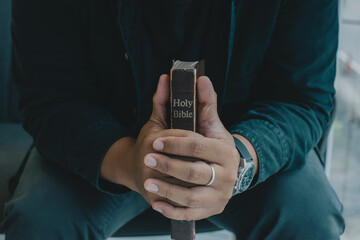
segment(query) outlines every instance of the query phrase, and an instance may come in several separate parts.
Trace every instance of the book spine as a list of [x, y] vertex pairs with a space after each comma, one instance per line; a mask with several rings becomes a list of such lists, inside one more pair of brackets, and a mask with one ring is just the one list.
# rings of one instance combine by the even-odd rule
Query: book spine
[[[170, 127], [173, 129], [182, 129], [187, 130], [196, 131], [196, 79], [197, 75], [196, 73], [196, 69], [173, 69], [170, 74], [170, 107], [171, 111], [170, 122]], [[171, 220], [171, 239], [176, 240], [195, 240], [195, 221], [183, 221]]]
[[171, 71], [170, 82], [170, 88], [171, 110], [171, 116], [170, 120], [172, 129], [182, 129], [187, 130], [196, 131], [196, 69], [176, 69]]
[[195, 221], [184, 221], [172, 220], [171, 223], [171, 239], [174, 240], [194, 240], [195, 238]]

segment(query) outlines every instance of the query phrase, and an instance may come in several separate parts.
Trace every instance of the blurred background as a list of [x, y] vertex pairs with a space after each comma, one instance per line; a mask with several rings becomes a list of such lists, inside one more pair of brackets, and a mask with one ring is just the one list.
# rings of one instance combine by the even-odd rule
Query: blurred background
[[337, 92], [337, 112], [332, 131], [332, 139], [330, 138], [328, 149], [328, 157], [330, 157], [326, 169], [330, 181], [344, 206], [343, 214], [347, 225], [342, 239], [350, 240], [360, 239], [360, 0], [340, 0], [340, 28], [337, 75], [335, 84]]
[[[360, 0], [340, 0], [340, 41], [338, 55], [338, 68], [336, 80], [337, 98], [336, 117], [328, 140], [326, 172], [328, 177], [344, 206], [343, 212], [347, 225], [342, 240], [350, 240], [360, 239], [360, 132]], [[15, 173], [32, 141], [31, 137], [20, 126], [21, 116], [17, 109], [17, 94], [11, 83], [10, 65], [11, 61], [10, 16], [10, 0], [0, 0], [0, 7], [0, 215], [2, 219], [4, 201], [8, 198], [7, 181], [11, 175]], [[230, 236], [225, 234], [222, 236]]]

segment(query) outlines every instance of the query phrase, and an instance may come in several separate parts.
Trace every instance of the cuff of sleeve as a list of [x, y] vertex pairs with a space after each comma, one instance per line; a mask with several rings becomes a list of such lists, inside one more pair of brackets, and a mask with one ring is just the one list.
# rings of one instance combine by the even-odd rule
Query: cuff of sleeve
[[100, 191], [110, 194], [120, 194], [125, 193], [130, 191], [127, 187], [109, 182], [101, 178], [100, 174], [102, 162], [109, 148], [119, 139], [126, 136], [132, 136], [130, 132], [118, 125], [112, 124], [105, 124], [101, 129], [101, 131], [93, 131], [89, 134], [86, 135], [87, 139], [80, 142], [87, 144], [81, 146], [81, 150], [75, 146], [73, 146], [74, 151], [72, 153], [72, 170], [77, 174], [81, 176], [87, 180], [91, 185], [95, 187]]
[[232, 126], [228, 129], [231, 134], [238, 134], [243, 136], [251, 142], [254, 147], [257, 154], [258, 160], [258, 174], [256, 182], [250, 186], [249, 190], [268, 178], [280, 170], [287, 161], [289, 151], [289, 147], [286, 141], [283, 132], [274, 125], [267, 121], [263, 120], [255, 119], [251, 119]]
[[104, 141], [103, 147], [99, 148], [98, 156], [94, 165], [92, 176], [90, 179], [91, 184], [93, 185], [99, 190], [106, 193], [111, 194], [121, 194], [126, 193], [130, 191], [130, 189], [123, 185], [112, 183], [106, 180], [101, 177], [101, 168], [103, 160], [109, 148], [119, 139], [126, 136], [129, 136], [129, 134], [125, 134], [125, 136], [123, 132], [123, 134], [117, 134]]
[[98, 179], [99, 184], [97, 188], [101, 191], [107, 193], [115, 195], [118, 194], [122, 194], [127, 193], [131, 191], [130, 189], [123, 185], [116, 184], [108, 181], [100, 177]]

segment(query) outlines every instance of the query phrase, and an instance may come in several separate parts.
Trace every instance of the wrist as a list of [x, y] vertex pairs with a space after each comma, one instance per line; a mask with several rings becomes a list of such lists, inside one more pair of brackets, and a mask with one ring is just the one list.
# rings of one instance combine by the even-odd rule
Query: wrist
[[232, 134], [232, 136], [236, 137], [238, 139], [243, 143], [250, 154], [253, 160], [255, 168], [255, 175], [254, 179], [255, 179], [258, 173], [258, 164], [259, 166], [257, 154], [255, 149], [251, 142], [243, 136], [238, 134]]
[[128, 176], [130, 171], [129, 158], [131, 158], [131, 150], [135, 143], [136, 139], [132, 137], [124, 137], [119, 139], [114, 143], [111, 146], [108, 150], [102, 162], [101, 167], [101, 177], [106, 180], [113, 183], [123, 185], [130, 188], [132, 185]]

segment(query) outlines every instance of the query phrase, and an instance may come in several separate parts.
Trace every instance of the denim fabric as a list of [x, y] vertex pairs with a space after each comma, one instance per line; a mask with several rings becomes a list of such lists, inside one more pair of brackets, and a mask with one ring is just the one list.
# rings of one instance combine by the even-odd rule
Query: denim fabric
[[[25, 239], [30, 240], [42, 240], [79, 239], [84, 240], [97, 239], [104, 239], [114, 234], [121, 235], [169, 234], [170, 221], [150, 208], [148, 203], [138, 193], [132, 192], [121, 194], [111, 194], [102, 192], [91, 186], [84, 180], [49, 161], [43, 159], [35, 148], [32, 152], [14, 196], [6, 205], [6, 217], [2, 224], [7, 240]], [[216, 215], [204, 220], [197, 222], [197, 232], [215, 229], [213, 225], [220, 229], [224, 228], [235, 233], [238, 239], [338, 239], [344, 228], [344, 221], [341, 215], [342, 206], [328, 182], [318, 157], [312, 150], [307, 157], [306, 164], [300, 169], [277, 174], [255, 188], [244, 193], [234, 196], [227, 205], [223, 213]]]

